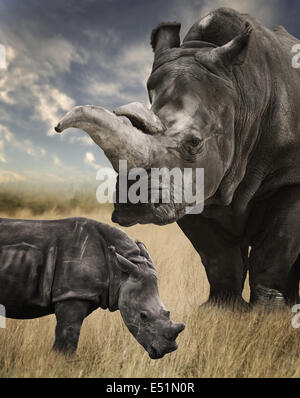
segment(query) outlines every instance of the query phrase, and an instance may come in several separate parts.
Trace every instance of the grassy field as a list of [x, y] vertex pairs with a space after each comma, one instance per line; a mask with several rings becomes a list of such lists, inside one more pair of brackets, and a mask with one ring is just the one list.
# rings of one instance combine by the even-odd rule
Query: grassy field
[[[292, 314], [289, 310], [271, 313], [264, 313], [257, 310], [250, 313], [234, 313], [228, 310], [199, 307], [207, 299], [209, 288], [203, 267], [197, 254], [177, 226], [175, 224], [164, 227], [149, 226], [136, 226], [124, 229], [129, 236], [140, 239], [145, 243], [155, 262], [158, 271], [160, 295], [165, 305], [171, 312], [171, 319], [185, 322], [186, 328], [178, 338], [179, 349], [159, 360], [150, 360], [148, 355], [128, 331], [123, 323], [119, 312], [112, 313], [99, 309], [86, 319], [83, 326], [77, 355], [73, 358], [66, 358], [50, 351], [54, 339], [55, 317], [50, 316], [34, 320], [7, 320], [6, 329], [0, 329], [0, 377], [300, 377], [300, 329], [294, 329], [291, 325]], [[14, 217], [47, 219], [71, 216], [85, 216], [110, 223], [111, 208], [101, 208], [91, 212], [75, 206], [67, 211], [63, 211], [61, 215], [57, 207], [38, 214], [29, 208], [13, 212]], [[248, 298], [249, 290], [247, 285], [243, 297]], [[2, 211], [1, 217], [12, 214]]]

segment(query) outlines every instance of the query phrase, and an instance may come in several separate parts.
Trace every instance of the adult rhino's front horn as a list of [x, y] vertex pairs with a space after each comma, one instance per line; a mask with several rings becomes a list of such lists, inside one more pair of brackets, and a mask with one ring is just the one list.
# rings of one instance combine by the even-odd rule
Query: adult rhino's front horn
[[68, 128], [79, 128], [87, 132], [96, 144], [101, 147], [111, 162], [115, 170], [118, 171], [119, 160], [127, 160], [129, 168], [138, 167], [148, 168], [151, 161], [151, 156], [155, 142], [152, 135], [163, 130], [163, 127], [157, 117], [144, 105], [138, 103], [134, 103], [120, 107], [113, 113], [101, 107], [88, 105], [75, 107], [69, 112], [65, 116], [54, 129], [59, 133]]

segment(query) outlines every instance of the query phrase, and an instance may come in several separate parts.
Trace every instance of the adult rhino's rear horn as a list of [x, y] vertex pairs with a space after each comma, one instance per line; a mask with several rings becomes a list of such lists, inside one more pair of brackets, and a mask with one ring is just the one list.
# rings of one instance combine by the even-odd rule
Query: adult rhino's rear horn
[[151, 36], [151, 45], [155, 54], [156, 55], [164, 50], [169, 49], [180, 46], [180, 38], [179, 31], [180, 33], [181, 24], [177, 22], [162, 22], [152, 31]]

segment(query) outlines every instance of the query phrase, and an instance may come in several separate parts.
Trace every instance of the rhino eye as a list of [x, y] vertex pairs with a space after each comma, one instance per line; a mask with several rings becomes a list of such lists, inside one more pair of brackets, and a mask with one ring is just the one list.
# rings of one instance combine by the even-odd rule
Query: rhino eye
[[148, 318], [147, 314], [145, 312], [141, 312], [140, 315], [140, 317], [142, 321], [146, 321]]
[[203, 140], [197, 137], [190, 137], [184, 141], [181, 149], [183, 157], [196, 155], [197, 154], [202, 150], [203, 146]]
[[197, 138], [193, 138], [189, 140], [189, 145], [193, 147], [196, 147], [200, 144], [201, 140]]

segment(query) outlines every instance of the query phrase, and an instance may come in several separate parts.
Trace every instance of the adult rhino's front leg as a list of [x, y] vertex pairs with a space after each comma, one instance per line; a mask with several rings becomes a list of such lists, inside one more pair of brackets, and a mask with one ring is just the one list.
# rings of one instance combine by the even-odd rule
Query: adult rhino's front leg
[[55, 312], [57, 323], [55, 333], [55, 341], [52, 349], [68, 354], [72, 354], [76, 352], [80, 334], [80, 330], [84, 319], [91, 311], [90, 310], [91, 305], [89, 301], [69, 300], [64, 301], [55, 303]]
[[260, 234], [252, 244], [252, 249], [250, 254], [249, 269], [249, 276], [251, 292], [250, 302], [254, 304], [259, 304], [271, 307], [295, 303], [299, 301], [300, 241], [300, 186], [290, 186], [283, 189], [271, 197], [261, 222]]
[[207, 277], [210, 284], [210, 293], [208, 301], [204, 304], [228, 305], [249, 310], [249, 305], [242, 299], [242, 293], [248, 268], [248, 247], [241, 247], [227, 240], [222, 229], [217, 226], [215, 221], [205, 218], [200, 215], [196, 216], [191, 216], [187, 215], [178, 221], [178, 224], [185, 234], [189, 239], [199, 254], [206, 271]]

